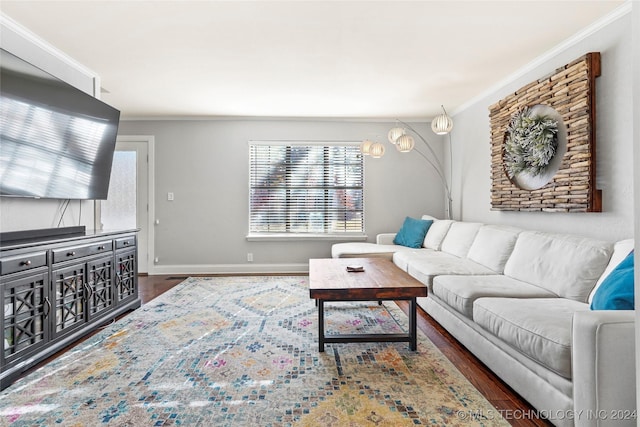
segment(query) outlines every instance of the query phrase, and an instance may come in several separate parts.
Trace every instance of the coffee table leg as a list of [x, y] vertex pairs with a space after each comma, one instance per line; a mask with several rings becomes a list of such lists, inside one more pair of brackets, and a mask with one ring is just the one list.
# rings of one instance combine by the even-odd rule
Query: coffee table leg
[[318, 328], [319, 352], [324, 352], [324, 337], [325, 339], [324, 330], [324, 300], [320, 299], [317, 299], [318, 313]]
[[410, 346], [410, 350], [415, 351], [417, 348], [417, 301], [415, 297], [410, 299], [409, 318], [409, 324]]

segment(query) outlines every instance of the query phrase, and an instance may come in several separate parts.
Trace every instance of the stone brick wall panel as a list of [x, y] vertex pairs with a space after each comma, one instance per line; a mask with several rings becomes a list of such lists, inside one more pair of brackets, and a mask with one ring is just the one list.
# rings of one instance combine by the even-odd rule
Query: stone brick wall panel
[[[600, 74], [600, 52], [591, 52], [556, 70], [549, 75], [526, 85], [489, 107], [491, 147], [491, 210], [520, 211], [569, 212], [601, 212], [601, 191], [595, 188], [595, 80]], [[503, 162], [503, 151], [506, 129], [513, 115], [524, 107], [532, 107], [539, 104], [548, 105], [559, 113], [566, 127], [567, 139], [567, 150], [564, 155], [559, 169], [553, 178], [541, 189], [533, 190], [521, 189], [510, 180], [505, 170]]]

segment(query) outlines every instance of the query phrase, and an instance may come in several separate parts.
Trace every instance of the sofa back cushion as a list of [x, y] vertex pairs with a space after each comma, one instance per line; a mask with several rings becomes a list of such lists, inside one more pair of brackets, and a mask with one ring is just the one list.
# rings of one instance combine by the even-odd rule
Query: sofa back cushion
[[514, 249], [505, 266], [504, 274], [511, 277], [545, 288], [559, 296], [581, 302], [586, 302], [588, 297], [596, 282], [603, 272], [611, 256], [613, 245], [603, 241], [575, 236], [528, 231], [524, 231], [519, 234]]
[[616, 242], [614, 246], [613, 253], [604, 271], [598, 280], [594, 288], [590, 294], [588, 300], [589, 303], [591, 303], [593, 299], [595, 293], [602, 283], [609, 275], [626, 257], [634, 248], [634, 239], [629, 239]]
[[518, 235], [522, 230], [513, 227], [492, 225], [483, 225], [479, 230], [469, 250], [467, 257], [472, 260], [498, 273], [503, 273], [505, 265], [514, 248]]
[[466, 257], [473, 242], [482, 224], [481, 223], [463, 222], [456, 222], [458, 221], [452, 223], [447, 233], [442, 242], [441, 249], [444, 252], [460, 257]]
[[[424, 239], [423, 246], [428, 249], [440, 250], [442, 242], [448, 231], [451, 225], [455, 221], [451, 220], [435, 220], [430, 227]], [[422, 219], [428, 219], [424, 215]]]

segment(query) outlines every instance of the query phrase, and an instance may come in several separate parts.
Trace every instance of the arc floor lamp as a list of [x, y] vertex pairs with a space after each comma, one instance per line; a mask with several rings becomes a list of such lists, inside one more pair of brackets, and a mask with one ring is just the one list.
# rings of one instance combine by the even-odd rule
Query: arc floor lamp
[[[444, 188], [447, 204], [447, 218], [452, 219], [452, 200], [450, 188], [444, 173], [444, 167], [429, 142], [409, 124], [400, 120], [396, 120], [398, 125], [388, 131], [388, 141], [395, 146], [397, 150], [403, 153], [413, 151], [415, 147], [415, 140], [411, 134], [407, 133], [407, 130], [416, 135], [424, 144], [428, 148], [429, 156], [420, 150], [415, 150], [433, 167], [440, 179]], [[450, 133], [453, 127], [453, 122], [446, 112], [443, 106], [441, 106], [443, 113], [434, 118], [431, 124], [433, 132], [439, 135], [449, 135], [449, 148], [451, 157], [451, 144]], [[369, 155], [374, 158], [379, 158], [383, 156], [385, 152], [385, 147], [383, 143], [366, 140], [361, 143], [360, 148], [363, 155]]]

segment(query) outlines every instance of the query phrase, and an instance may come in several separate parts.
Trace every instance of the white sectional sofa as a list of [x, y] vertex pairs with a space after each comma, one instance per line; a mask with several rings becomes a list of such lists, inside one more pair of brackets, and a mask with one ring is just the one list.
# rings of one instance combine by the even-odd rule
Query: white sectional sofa
[[392, 244], [395, 234], [380, 234], [375, 243], [339, 243], [332, 246], [332, 257], [388, 257], [399, 267], [428, 286], [429, 296], [418, 300], [419, 305], [509, 385], [555, 425], [606, 426], [636, 425], [634, 311], [593, 311], [589, 304], [596, 288], [634, 246], [631, 239], [613, 243], [578, 236], [522, 230], [511, 227], [438, 219], [424, 216], [434, 221], [427, 233], [422, 248], [414, 249]]

